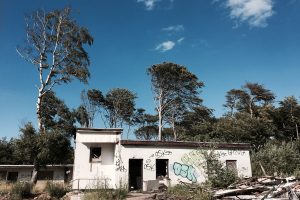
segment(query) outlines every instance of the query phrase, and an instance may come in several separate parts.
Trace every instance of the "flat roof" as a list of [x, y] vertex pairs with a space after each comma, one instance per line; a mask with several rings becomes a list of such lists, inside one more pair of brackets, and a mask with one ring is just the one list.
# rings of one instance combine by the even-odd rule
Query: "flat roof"
[[[35, 166], [33, 165], [1, 165], [0, 163], [0, 169], [9, 168], [32, 168]], [[60, 165], [46, 165], [46, 168], [53, 168], [68, 167], [73, 167], [73, 164], [62, 164]]]
[[225, 149], [233, 149], [250, 150], [251, 148], [250, 144], [246, 143], [225, 143], [205, 142], [198, 142], [178, 141], [146, 141], [126, 140], [122, 140], [121, 139], [120, 144], [126, 146], [149, 146], [154, 147], [158, 146], [169, 147], [195, 147], [206, 148]]
[[123, 130], [124, 129], [118, 128], [77, 128], [77, 132], [80, 133], [84, 133], [82, 134], [87, 133], [87, 134], [90, 133], [94, 133], [101, 134], [105, 133], [105, 134], [109, 133], [114, 134], [121, 134]]

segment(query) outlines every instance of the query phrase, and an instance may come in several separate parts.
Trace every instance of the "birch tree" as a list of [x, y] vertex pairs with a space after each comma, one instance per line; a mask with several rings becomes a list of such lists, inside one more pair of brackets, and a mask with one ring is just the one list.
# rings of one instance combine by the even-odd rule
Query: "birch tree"
[[[162, 130], [163, 126], [166, 121], [166, 116], [172, 116], [172, 112], [170, 115], [170, 112], [174, 111], [179, 110], [178, 107], [183, 108], [194, 103], [200, 100], [197, 96], [199, 93], [199, 89], [203, 87], [204, 83], [198, 80], [197, 76], [190, 72], [188, 70], [186, 67], [173, 63], [167, 62], [162, 63], [154, 65], [148, 68], [148, 74], [151, 78], [152, 88], [154, 99], [156, 106], [156, 110], [158, 114], [158, 139], [161, 140], [162, 138]], [[179, 101], [182, 104], [178, 105]], [[179, 117], [177, 116], [173, 115], [173, 117]]]
[[[44, 96], [53, 89], [54, 86], [66, 83], [70, 83], [74, 78], [86, 84], [90, 75], [88, 68], [90, 61], [87, 53], [84, 48], [85, 44], [91, 45], [93, 43], [93, 39], [89, 32], [86, 28], [79, 26], [76, 21], [71, 17], [71, 8], [66, 8], [64, 9], [47, 12], [40, 10], [34, 12], [25, 18], [26, 26], [26, 39], [25, 44], [17, 48], [19, 55], [32, 64], [36, 69], [38, 73], [38, 84], [36, 85], [38, 92], [36, 104], [36, 111], [38, 123], [38, 132], [41, 134], [47, 134], [42, 119], [42, 101]], [[37, 177], [38, 167], [35, 157], [34, 167], [31, 181], [35, 184]]]
[[40, 10], [34, 12], [25, 18], [26, 24], [26, 41], [24, 45], [17, 48], [17, 52], [26, 60], [35, 66], [38, 73], [39, 82], [36, 86], [38, 91], [38, 95], [36, 105], [36, 111], [38, 122], [38, 127], [39, 131], [45, 130], [41, 119], [42, 115], [41, 110], [41, 104], [43, 96], [48, 92], [52, 90], [55, 85], [58, 85], [71, 82], [74, 78], [86, 84], [90, 75], [88, 68], [90, 61], [87, 53], [84, 48], [85, 44], [91, 45], [93, 43], [93, 39], [89, 32], [86, 28], [79, 26], [76, 21], [72, 19], [70, 7], [64, 9], [47, 12]]

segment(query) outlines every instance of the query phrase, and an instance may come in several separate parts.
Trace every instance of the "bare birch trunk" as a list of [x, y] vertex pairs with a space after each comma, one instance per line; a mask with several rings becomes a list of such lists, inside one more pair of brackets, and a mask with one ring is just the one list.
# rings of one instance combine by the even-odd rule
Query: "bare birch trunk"
[[158, 130], [159, 128], [158, 133], [158, 140], [161, 141], [162, 139], [162, 112], [160, 107], [158, 111], [159, 119], [159, 123], [158, 127], [159, 125]]

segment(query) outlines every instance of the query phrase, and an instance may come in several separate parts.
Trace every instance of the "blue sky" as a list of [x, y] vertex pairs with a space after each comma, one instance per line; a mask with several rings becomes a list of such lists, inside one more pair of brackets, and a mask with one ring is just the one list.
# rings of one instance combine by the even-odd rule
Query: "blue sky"
[[[126, 88], [136, 93], [138, 97], [136, 102], [137, 106], [145, 108], [147, 112], [154, 113], [154, 107], [149, 78], [146, 73], [146, 69], [153, 64], [169, 61], [184, 65], [206, 84], [201, 93], [205, 105], [214, 109], [215, 116], [221, 116], [225, 111], [223, 107], [226, 91], [234, 88], [238, 88], [247, 81], [261, 83], [274, 92], [279, 100], [286, 96], [293, 95], [299, 98], [300, 75], [300, 0], [114, 0], [84, 1], [58, 0], [54, 1], [38, 0], [0, 0], [0, 131], [0, 137], [16, 137], [19, 133], [19, 129], [24, 123], [31, 121], [36, 125], [35, 106], [37, 91], [35, 86], [38, 82], [38, 77], [35, 68], [24, 60], [17, 54], [15, 49], [18, 45], [22, 45], [25, 38], [24, 25], [24, 15], [40, 8], [49, 10], [71, 6], [73, 10], [73, 14], [79, 24], [88, 28], [95, 39], [94, 44], [87, 48], [91, 61], [90, 71], [92, 75], [88, 86], [75, 81], [67, 85], [62, 85], [55, 88], [58, 96], [65, 101], [69, 107], [76, 108], [80, 103], [80, 92], [84, 89], [97, 88], [104, 92], [117, 87]], [[97, 128], [101, 126], [99, 116], [94, 123]]]

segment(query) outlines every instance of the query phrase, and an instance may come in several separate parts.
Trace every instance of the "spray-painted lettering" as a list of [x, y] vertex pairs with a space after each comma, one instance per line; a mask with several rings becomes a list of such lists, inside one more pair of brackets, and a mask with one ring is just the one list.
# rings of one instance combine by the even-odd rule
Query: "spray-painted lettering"
[[198, 182], [197, 181], [197, 179], [195, 173], [195, 169], [192, 165], [188, 165], [175, 162], [173, 165], [174, 174], [177, 176], [182, 176], [180, 177], [186, 178], [190, 181], [194, 183]]

